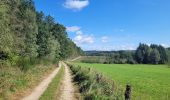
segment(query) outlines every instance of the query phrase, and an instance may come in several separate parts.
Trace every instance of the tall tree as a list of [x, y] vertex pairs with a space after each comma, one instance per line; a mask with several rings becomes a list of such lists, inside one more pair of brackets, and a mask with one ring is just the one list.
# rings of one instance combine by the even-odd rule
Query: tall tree
[[9, 26], [10, 22], [9, 18], [10, 14], [9, 15], [10, 10], [10, 6], [9, 3], [8, 5], [9, 1], [3, 0], [0, 2], [0, 50], [1, 54], [7, 53], [11, 53], [12, 52], [13, 40], [13, 34], [12, 36], [10, 28]]
[[63, 52], [60, 52], [60, 57], [64, 59], [64, 58], [68, 57], [67, 53], [68, 47], [67, 49], [68, 45], [68, 40], [67, 36], [66, 29], [63, 25], [57, 23], [57, 24], [54, 25], [52, 31], [53, 36], [57, 39], [60, 45], [60, 50]]
[[158, 64], [160, 60], [160, 54], [158, 50], [154, 48], [151, 53], [150, 55], [151, 63], [154, 64]]
[[165, 64], [168, 60], [168, 55], [165, 48], [163, 46], [159, 45], [158, 50], [160, 54], [160, 62], [158, 63]]
[[136, 59], [138, 63], [148, 63], [147, 60], [147, 58], [149, 54], [149, 46], [144, 44], [140, 44], [136, 51], [135, 56], [136, 54]]
[[22, 0], [21, 3], [21, 5], [19, 7], [21, 11], [21, 13], [20, 17], [23, 22], [23, 28], [22, 32], [25, 33], [25, 41], [24, 39], [25, 45], [25, 53], [23, 53], [27, 56], [32, 57], [36, 57], [37, 55], [37, 47], [36, 42], [37, 40], [36, 35], [38, 34], [38, 30], [37, 27], [38, 29], [36, 22], [36, 14], [33, 1], [31, 0]]
[[57, 61], [60, 59], [64, 59], [70, 56], [74, 56], [78, 55], [83, 52], [82, 51], [80, 47], [79, 49], [68, 37], [66, 32], [66, 28], [62, 25], [58, 23], [55, 22], [53, 17], [44, 15], [43, 12], [37, 13], [36, 12], [33, 0], [1, 0], [0, 3], [0, 60], [9, 60], [9, 62], [24, 62], [21, 60], [27, 60], [25, 61], [30, 62], [31, 58], [35, 58], [40, 59], [45, 58], [51, 61]]

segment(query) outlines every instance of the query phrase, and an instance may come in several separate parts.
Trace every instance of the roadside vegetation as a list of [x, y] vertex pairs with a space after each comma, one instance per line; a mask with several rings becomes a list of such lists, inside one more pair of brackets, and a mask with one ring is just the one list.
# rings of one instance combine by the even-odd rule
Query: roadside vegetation
[[71, 65], [73, 64], [67, 64], [69, 65], [74, 77], [74, 80], [79, 86], [80, 93], [83, 95], [83, 100], [123, 100], [123, 89], [118, 86], [114, 81], [107, 78], [100, 73], [90, 68], [83, 67], [79, 66]]
[[63, 80], [64, 72], [64, 67], [63, 65], [53, 80], [49, 85], [47, 89], [40, 98], [40, 100], [54, 100], [58, 98], [59, 96], [58, 95], [60, 91], [59, 90], [60, 86], [59, 86], [61, 82], [62, 78]]
[[0, 99], [4, 100], [20, 99], [25, 95], [29, 94], [30, 90], [31, 89], [32, 89], [40, 83], [43, 78], [44, 78], [55, 69], [56, 66], [54, 65], [47, 65], [49, 66], [41, 65], [37, 65], [31, 68], [27, 71], [25, 72], [21, 71], [17, 66], [16, 68], [10, 67], [1, 67], [0, 74]]
[[[100, 73], [101, 73], [106, 77], [115, 81], [113, 82], [119, 85], [119, 86], [125, 90], [125, 86], [128, 84], [131, 85], [132, 89], [132, 100], [169, 100], [170, 96], [170, 74], [170, 70], [167, 65], [155, 65], [137, 64], [132, 65], [130, 64], [96, 64], [78, 63], [72, 63], [72, 65], [77, 66], [81, 66], [81, 69], [89, 69], [90, 67], [91, 71], [93, 69]], [[86, 73], [88, 73], [87, 71]]]

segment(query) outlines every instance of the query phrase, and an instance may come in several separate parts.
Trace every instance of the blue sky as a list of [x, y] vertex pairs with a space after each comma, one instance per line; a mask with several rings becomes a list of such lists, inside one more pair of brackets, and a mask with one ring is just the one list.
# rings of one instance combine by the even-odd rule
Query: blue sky
[[61, 23], [67, 27], [68, 36], [79, 46], [84, 50], [127, 50], [125, 49], [131, 50], [136, 49], [140, 42], [143, 43], [150, 44], [154, 43], [156, 44], [160, 44], [166, 47], [170, 46], [170, 0], [35, 0], [36, 9], [39, 11], [43, 11], [47, 16], [49, 14], [55, 18], [55, 21]]

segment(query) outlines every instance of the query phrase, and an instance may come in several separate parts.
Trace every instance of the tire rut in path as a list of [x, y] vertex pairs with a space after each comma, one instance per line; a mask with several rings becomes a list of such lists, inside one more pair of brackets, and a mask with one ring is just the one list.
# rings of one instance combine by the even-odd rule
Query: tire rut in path
[[61, 88], [60, 87], [60, 92], [61, 94], [59, 100], [77, 100], [79, 99], [75, 97], [76, 92], [75, 94], [75, 92], [74, 85], [72, 81], [72, 77], [70, 71], [68, 67], [65, 63], [61, 63], [64, 65], [65, 69], [65, 73]]

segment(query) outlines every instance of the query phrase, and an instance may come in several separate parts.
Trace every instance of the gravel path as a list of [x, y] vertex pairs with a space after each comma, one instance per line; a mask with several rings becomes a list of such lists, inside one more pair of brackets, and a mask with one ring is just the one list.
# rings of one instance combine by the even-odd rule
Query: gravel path
[[78, 57], [77, 57], [71, 60], [67, 60], [70, 61], [75, 61], [83, 57], [80, 56]]
[[75, 94], [74, 85], [72, 81], [72, 79], [70, 71], [68, 67], [64, 62], [63, 64], [65, 68], [65, 73], [63, 81], [61, 85], [61, 89], [60, 90], [61, 94], [59, 100], [76, 100]]

